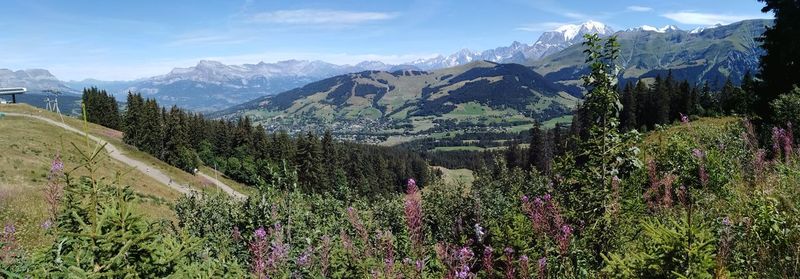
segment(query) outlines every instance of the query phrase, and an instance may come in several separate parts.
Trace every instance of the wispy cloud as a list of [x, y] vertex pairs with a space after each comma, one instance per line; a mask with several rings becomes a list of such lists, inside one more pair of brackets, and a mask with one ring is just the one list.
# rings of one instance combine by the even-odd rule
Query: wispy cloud
[[700, 25], [728, 24], [739, 21], [758, 18], [771, 18], [770, 16], [765, 14], [745, 15], [718, 14], [710, 13], [704, 13], [689, 11], [679, 12], [662, 14], [662, 16], [683, 24]]
[[219, 35], [185, 35], [179, 37], [176, 39], [167, 43], [166, 46], [174, 47], [175, 46], [197, 45], [201, 44], [212, 45], [228, 45], [239, 44], [247, 42], [251, 40], [250, 38], [234, 38], [229, 36]]
[[389, 20], [397, 17], [397, 13], [373, 12], [368, 12], [336, 10], [297, 9], [299, 10], [282, 10], [258, 13], [252, 16], [252, 21], [259, 22], [299, 25], [321, 25], [325, 24], [344, 25], [350, 25], [373, 21], [378, 21]]
[[649, 12], [653, 10], [653, 8], [644, 6], [632, 5], [633, 6], [628, 6], [627, 9], [628, 11], [639, 12]]
[[538, 32], [551, 31], [561, 26], [568, 24], [569, 23], [557, 22], [542, 22], [540, 23], [533, 23], [520, 26], [514, 29], [518, 31]]

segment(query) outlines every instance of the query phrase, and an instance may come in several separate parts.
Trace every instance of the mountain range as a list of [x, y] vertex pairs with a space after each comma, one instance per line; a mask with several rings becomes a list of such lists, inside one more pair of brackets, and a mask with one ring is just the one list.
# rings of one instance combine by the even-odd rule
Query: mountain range
[[673, 26], [658, 28], [647, 25], [616, 32], [602, 23], [591, 21], [578, 25], [565, 25], [544, 33], [531, 45], [515, 41], [508, 46], [477, 52], [465, 49], [449, 55], [417, 60], [399, 65], [391, 65], [376, 61], [367, 61], [353, 65], [339, 65], [318, 61], [287, 60], [274, 63], [231, 65], [204, 60], [191, 67], [174, 69], [167, 74], [133, 81], [104, 81], [92, 80], [61, 82], [45, 70], [30, 70], [20, 71], [0, 70], [0, 86], [26, 86], [30, 88], [57, 89], [67, 92], [78, 92], [82, 87], [95, 86], [106, 89], [122, 100], [128, 91], [140, 92], [166, 105], [177, 105], [197, 111], [208, 112], [220, 110], [251, 100], [301, 87], [312, 82], [335, 76], [366, 71], [381, 71], [394, 72], [399, 70], [428, 71], [448, 68], [479, 61], [522, 64], [529, 66], [549, 80], [564, 86], [564, 90], [575, 96], [581, 96], [579, 77], [584, 71], [581, 41], [584, 34], [596, 33], [602, 36], [618, 35], [622, 48], [621, 62], [625, 78], [650, 77], [672, 69], [674, 74], [699, 82], [708, 81], [721, 84], [729, 76], [735, 81], [740, 79], [744, 72], [757, 70], [757, 61], [762, 51], [754, 40], [772, 21], [766, 20], [748, 20], [724, 26], [714, 26], [685, 31]]
[[569, 113], [579, 100], [563, 92], [559, 87], [525, 66], [518, 64], [501, 64], [485, 61], [476, 61], [464, 65], [431, 71], [402, 70], [393, 72], [383, 71], [367, 71], [336, 76], [276, 95], [267, 96], [215, 113], [210, 116], [227, 118], [245, 115], [273, 130], [333, 129], [337, 133], [367, 133], [374, 132], [409, 133], [442, 131], [455, 126], [461, 127], [486, 126], [498, 127], [519, 125], [552, 119]]
[[[734, 83], [739, 83], [746, 72], [756, 73], [758, 69], [760, 56], [764, 53], [757, 39], [771, 23], [771, 20], [746, 20], [727, 25], [685, 31], [673, 26], [654, 28], [646, 26], [615, 33], [621, 46], [617, 63], [621, 68], [621, 79], [628, 80], [665, 76], [671, 72], [676, 80], [687, 80], [692, 83], [697, 84], [708, 82], [712, 88], [720, 88], [729, 77]], [[565, 86], [566, 90], [575, 96], [582, 96], [581, 76], [588, 72], [583, 54], [584, 48], [580, 45], [573, 45], [555, 54], [536, 60], [531, 59], [525, 63], [549, 80]]]

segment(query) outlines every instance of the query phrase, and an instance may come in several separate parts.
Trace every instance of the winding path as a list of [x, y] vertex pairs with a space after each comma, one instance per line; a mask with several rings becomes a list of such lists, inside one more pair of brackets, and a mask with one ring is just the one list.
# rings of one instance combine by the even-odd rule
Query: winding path
[[[142, 173], [167, 186], [181, 193], [188, 195], [193, 195], [198, 193], [198, 191], [188, 186], [177, 183], [170, 177], [160, 170], [152, 167], [146, 163], [127, 156], [121, 152], [117, 147], [98, 137], [86, 133], [64, 123], [53, 120], [42, 116], [21, 113], [1, 112], [9, 116], [16, 116], [34, 118], [62, 128], [69, 131], [85, 136], [99, 144], [105, 144], [105, 149], [111, 157], [119, 161], [136, 169]], [[246, 199], [246, 196], [220, 181], [203, 173], [198, 172], [197, 175], [212, 183], [221, 190], [233, 197], [239, 199]]]

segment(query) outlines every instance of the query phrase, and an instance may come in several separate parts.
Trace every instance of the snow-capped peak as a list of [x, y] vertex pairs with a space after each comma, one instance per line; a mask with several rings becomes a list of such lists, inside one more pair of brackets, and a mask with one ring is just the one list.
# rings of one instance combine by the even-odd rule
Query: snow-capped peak
[[699, 27], [695, 28], [688, 32], [691, 34], [697, 34], [709, 29], [711, 29], [723, 26], [723, 25], [718, 23], [718, 24], [710, 26], [704, 27]]
[[664, 33], [673, 31], [677, 31], [681, 30], [681, 29], [674, 25], [667, 25], [661, 28], [654, 27], [649, 25], [641, 25], [643, 26], [628, 29], [627, 31], [644, 31], [649, 32]]
[[565, 41], [570, 41], [572, 40], [582, 33], [584, 34], [589, 33], [596, 33], [602, 35], [606, 35], [614, 32], [604, 24], [599, 22], [590, 20], [579, 25], [572, 24], [564, 25], [559, 27], [554, 30], [555, 32], [562, 33]]

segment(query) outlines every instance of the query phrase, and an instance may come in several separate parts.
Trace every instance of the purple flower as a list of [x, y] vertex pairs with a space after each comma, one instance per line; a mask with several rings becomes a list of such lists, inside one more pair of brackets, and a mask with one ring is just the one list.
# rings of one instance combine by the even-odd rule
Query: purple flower
[[259, 227], [259, 228], [255, 230], [254, 235], [259, 239], [264, 239], [266, 236], [266, 232], [264, 228], [263, 227]]
[[540, 279], [546, 278], [547, 264], [547, 258], [545, 257], [543, 257], [538, 260], [538, 267], [539, 269], [538, 274]]
[[729, 217], [728, 218], [727, 216], [723, 218], [722, 223], [726, 227], [731, 225], [731, 221]]
[[530, 278], [529, 263], [529, 258], [525, 255], [523, 255], [519, 257], [520, 273], [521, 278]]
[[52, 221], [49, 219], [48, 219], [43, 222], [42, 227], [43, 229], [48, 230], [52, 227]]
[[692, 152], [693, 156], [699, 159], [703, 159], [705, 156], [704, 152], [702, 150], [695, 148]]
[[494, 261], [493, 256], [493, 249], [489, 246], [485, 246], [484, 248], [482, 260], [483, 269], [488, 273], [492, 273], [494, 269], [493, 265]]
[[682, 123], [687, 125], [689, 124], [689, 120], [688, 116], [683, 114], [684, 113], [680, 113], [680, 118]]
[[421, 257], [423, 252], [423, 246], [424, 238], [422, 224], [422, 206], [421, 195], [418, 190], [416, 183], [412, 177], [408, 181], [408, 188], [404, 203], [404, 213], [406, 221], [406, 224], [412, 244], [413, 251], [416, 257]]
[[16, 233], [16, 229], [14, 225], [15, 224], [9, 223], [5, 225], [4, 231], [5, 235], [13, 235]]
[[63, 171], [64, 167], [64, 165], [61, 159], [59, 154], [56, 154], [56, 155], [51, 164], [51, 166], [50, 173], [53, 174], [61, 173]]
[[521, 201], [524, 203], [528, 203], [529, 201], [529, 197], [527, 195], [523, 195], [521, 198]]

